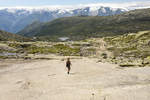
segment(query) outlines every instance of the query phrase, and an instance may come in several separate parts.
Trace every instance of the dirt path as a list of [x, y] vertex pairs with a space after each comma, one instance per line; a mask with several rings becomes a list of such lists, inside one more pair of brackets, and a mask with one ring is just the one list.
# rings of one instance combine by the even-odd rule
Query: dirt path
[[85, 58], [81, 59], [73, 59], [72, 62], [73, 64], [71, 74], [67, 75], [65, 67], [65, 61], [57, 60], [49, 60], [34, 62], [20, 64], [12, 65], [10, 70], [4, 70], [0, 71], [0, 100], [149, 100], [150, 96], [150, 67], [140, 68], [120, 68], [116, 65], [97, 63], [97, 59], [92, 59]]

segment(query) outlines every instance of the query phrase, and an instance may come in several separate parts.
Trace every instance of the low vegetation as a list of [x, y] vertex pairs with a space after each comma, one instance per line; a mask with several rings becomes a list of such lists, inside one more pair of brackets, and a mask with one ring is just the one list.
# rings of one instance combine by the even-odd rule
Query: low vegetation
[[112, 52], [114, 57], [117, 58], [119, 59], [117, 60], [121, 60], [120, 58], [122, 57], [122, 60], [126, 59], [129, 61], [127, 62], [133, 62], [139, 60], [142, 65], [146, 65], [150, 64], [150, 58], [149, 60], [150, 54], [150, 31], [140, 31], [142, 32], [127, 34], [129, 35], [125, 35], [110, 37], [104, 38], [104, 39], [107, 43], [108, 44], [107, 49], [108, 51]]
[[15, 57], [13, 58], [19, 58], [21, 57], [26, 59], [30, 59], [32, 58], [27, 55], [33, 54], [34, 55], [38, 55], [42, 54], [46, 55], [53, 54], [61, 56], [79, 56], [92, 57], [96, 57], [100, 59], [98, 62], [109, 62], [113, 63], [118, 64], [122, 67], [132, 67], [139, 66], [141, 67], [150, 65], [150, 31], [139, 31], [141, 32], [127, 34], [116, 36], [111, 36], [100, 38], [92, 38], [80, 41], [64, 42], [44, 42], [40, 41], [32, 42], [24, 42], [8, 41], [2, 42], [1, 40], [0, 51], [0, 58], [2, 59]]

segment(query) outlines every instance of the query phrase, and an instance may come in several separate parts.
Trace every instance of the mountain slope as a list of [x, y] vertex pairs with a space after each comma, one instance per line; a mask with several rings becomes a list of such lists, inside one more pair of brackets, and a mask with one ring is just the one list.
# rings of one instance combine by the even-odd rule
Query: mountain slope
[[48, 35], [50, 38], [57, 37], [70, 37], [70, 38], [75, 40], [78, 39], [82, 39], [92, 37], [107, 36], [118, 35], [127, 33], [140, 31], [145, 30], [149, 30], [150, 28], [150, 9], [143, 9], [139, 10], [136, 10], [124, 13], [124, 14], [109, 16], [100, 16], [82, 17], [69, 17], [57, 19], [53, 21], [42, 24], [42, 26], [40, 25], [35, 28], [31, 26], [30, 27], [30, 32], [25, 30], [29, 30], [28, 28], [26, 28], [23, 30], [18, 33], [23, 35], [31, 37], [35, 36], [40, 37], [44, 37], [48, 38]]
[[26, 35], [23, 33], [31, 33], [32, 31], [33, 36], [37, 34], [34, 34], [34, 30], [32, 29], [36, 29], [36, 31], [40, 30], [40, 29], [44, 23], [38, 22], [40, 21], [36, 21], [34, 22], [23, 29], [22, 31], [25, 31], [20, 35]]
[[27, 38], [16, 34], [14, 34], [0, 30], [0, 41], [28, 41], [31, 40]]

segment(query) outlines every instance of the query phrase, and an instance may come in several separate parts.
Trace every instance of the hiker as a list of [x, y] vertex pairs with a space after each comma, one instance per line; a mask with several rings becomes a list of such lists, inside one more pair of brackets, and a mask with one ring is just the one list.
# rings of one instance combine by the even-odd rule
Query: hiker
[[69, 74], [71, 67], [70, 68], [71, 64], [70, 58], [67, 58], [66, 65], [67, 69], [68, 67], [68, 72], [67, 73]]

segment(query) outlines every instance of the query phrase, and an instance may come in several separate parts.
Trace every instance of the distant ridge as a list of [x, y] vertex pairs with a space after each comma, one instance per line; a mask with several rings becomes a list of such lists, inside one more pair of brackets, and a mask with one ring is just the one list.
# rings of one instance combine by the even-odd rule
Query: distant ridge
[[18, 33], [21, 35], [31, 37], [39, 37], [45, 39], [53, 39], [59, 37], [68, 37], [74, 40], [78, 40], [93, 37], [99, 37], [108, 36], [119, 35], [128, 33], [141, 31], [150, 29], [150, 8], [148, 9], [143, 9], [135, 10], [118, 15], [108, 16], [96, 16], [82, 17], [84, 16], [76, 17], [69, 17], [57, 19], [53, 21], [41, 24], [33, 24], [27, 27], [23, 30]]

